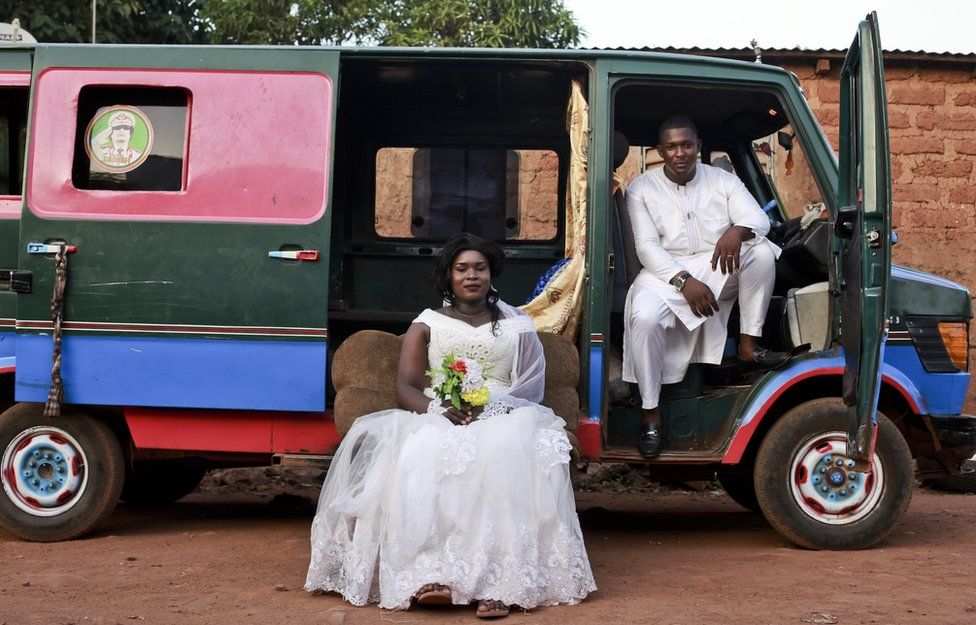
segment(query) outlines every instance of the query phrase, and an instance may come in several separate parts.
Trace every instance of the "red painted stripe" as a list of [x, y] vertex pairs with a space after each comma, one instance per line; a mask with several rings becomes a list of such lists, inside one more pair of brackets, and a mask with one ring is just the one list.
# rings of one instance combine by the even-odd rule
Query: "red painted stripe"
[[339, 439], [334, 420], [330, 413], [149, 408], [127, 407], [124, 412], [136, 448], [259, 454], [290, 453], [317, 455], [331, 455], [338, 446]]
[[0, 374], [14, 373], [16, 368], [15, 366], [8, 366], [4, 367], [0, 367]]
[[[783, 393], [800, 381], [818, 376], [843, 375], [844, 367], [828, 367], [830, 368], [816, 369], [800, 374], [779, 388], [763, 405], [749, 423], [739, 428], [735, 434], [728, 450], [722, 460], [722, 464], [735, 464], [740, 461], [756, 429], [770, 408]], [[889, 385], [902, 395], [916, 414], [921, 412], [920, 407], [904, 387], [888, 376], [882, 375], [882, 382]]]
[[601, 455], [601, 423], [584, 418], [579, 420], [576, 433], [577, 438], [580, 444], [580, 452], [581, 460], [592, 462], [599, 462]]

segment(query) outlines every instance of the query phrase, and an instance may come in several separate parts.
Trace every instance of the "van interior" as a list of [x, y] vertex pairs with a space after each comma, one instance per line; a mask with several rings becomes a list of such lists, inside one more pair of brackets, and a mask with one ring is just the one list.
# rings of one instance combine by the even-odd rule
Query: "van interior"
[[[435, 253], [451, 235], [466, 230], [501, 243], [507, 255], [505, 271], [496, 284], [507, 302], [524, 303], [544, 273], [564, 256], [564, 210], [570, 145], [566, 127], [566, 111], [572, 80], [588, 81], [587, 67], [570, 62], [454, 61], [360, 57], [343, 61], [334, 166], [333, 213], [330, 268], [330, 334], [333, 347], [358, 330], [372, 328], [401, 334], [420, 310], [441, 305], [429, 279]], [[701, 161], [730, 167], [771, 216], [771, 239], [784, 249], [777, 266], [777, 282], [763, 333], [766, 347], [788, 351], [804, 343], [825, 347], [829, 335], [827, 290], [829, 242], [826, 220], [818, 215], [801, 229], [802, 205], [824, 208], [815, 182], [807, 186], [814, 191], [785, 207], [770, 170], [775, 162], [762, 163], [759, 145], [802, 162], [798, 139], [792, 136], [785, 109], [774, 93], [751, 88], [702, 87], [644, 81], [620, 84], [612, 93], [614, 129], [640, 161], [653, 153], [659, 124], [670, 115], [683, 114], [697, 122], [703, 143]], [[692, 367], [684, 382], [666, 387], [662, 396], [670, 450], [703, 452], [720, 444], [734, 408], [750, 382], [718, 367]], [[614, 302], [610, 317], [608, 386], [611, 415], [605, 439], [609, 447], [632, 450], [638, 429], [639, 405], [634, 403], [636, 390], [616, 380], [623, 320], [622, 301], [608, 278], [607, 297]], [[625, 253], [612, 244], [615, 274], [626, 275]], [[611, 221], [619, 221], [620, 204], [608, 200]], [[732, 312], [729, 337], [738, 336], [736, 311]], [[654, 164], [640, 162], [636, 174]]]

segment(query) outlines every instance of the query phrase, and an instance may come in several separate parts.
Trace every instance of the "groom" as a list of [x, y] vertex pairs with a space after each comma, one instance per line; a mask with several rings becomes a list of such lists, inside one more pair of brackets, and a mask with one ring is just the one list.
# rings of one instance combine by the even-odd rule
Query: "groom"
[[638, 450], [645, 458], [659, 454], [661, 447], [659, 396], [661, 385], [681, 382], [690, 363], [720, 364], [725, 347], [729, 314], [737, 296], [740, 308], [739, 360], [765, 367], [782, 365], [789, 355], [761, 348], [758, 343], [773, 288], [779, 248], [765, 238], [770, 226], [769, 219], [736, 175], [698, 162], [701, 144], [695, 124], [686, 117], [671, 117], [660, 126], [658, 151], [664, 166], [644, 173], [632, 181], [627, 190], [627, 209], [632, 222], [636, 249], [643, 269], [629, 290], [625, 312], [623, 380], [638, 384], [642, 402], [642, 421]]

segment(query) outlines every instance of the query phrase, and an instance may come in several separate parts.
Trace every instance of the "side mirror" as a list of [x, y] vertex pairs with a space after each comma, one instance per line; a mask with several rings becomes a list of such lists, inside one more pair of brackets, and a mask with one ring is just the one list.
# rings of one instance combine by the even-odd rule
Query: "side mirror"
[[783, 131], [779, 131], [777, 134], [777, 140], [779, 145], [783, 148], [788, 151], [792, 150], [793, 145], [793, 141], [794, 135], [790, 133]]

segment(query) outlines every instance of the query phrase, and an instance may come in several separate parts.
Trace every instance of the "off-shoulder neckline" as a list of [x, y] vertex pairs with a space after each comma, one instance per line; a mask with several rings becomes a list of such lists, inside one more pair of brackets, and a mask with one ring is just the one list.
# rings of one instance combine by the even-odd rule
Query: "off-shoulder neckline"
[[[419, 321], [427, 313], [433, 314], [440, 318], [454, 322], [472, 330], [477, 330], [491, 325], [491, 321], [476, 326], [459, 319], [447, 315], [436, 310], [430, 309], [429, 308], [424, 310], [418, 318]], [[503, 321], [501, 318], [499, 322]]]

